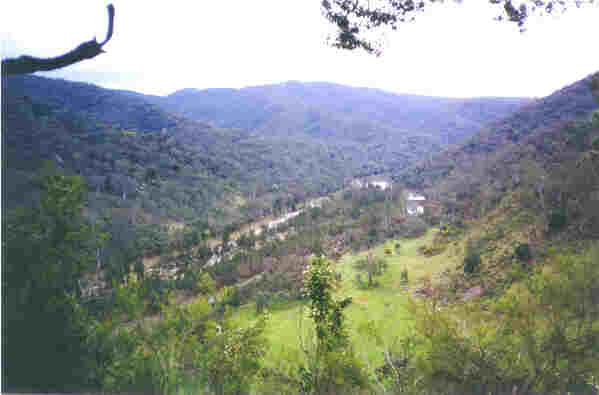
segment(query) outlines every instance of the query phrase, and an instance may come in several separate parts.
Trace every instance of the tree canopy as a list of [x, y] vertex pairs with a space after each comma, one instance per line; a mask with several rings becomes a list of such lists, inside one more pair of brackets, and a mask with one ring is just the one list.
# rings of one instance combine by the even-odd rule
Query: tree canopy
[[[328, 21], [336, 27], [336, 32], [331, 42], [332, 47], [349, 50], [362, 49], [369, 53], [380, 55], [380, 43], [366, 37], [366, 33], [384, 27], [389, 27], [394, 31], [403, 23], [413, 21], [418, 13], [433, 5], [438, 5], [445, 2], [442, 0], [321, 0], [321, 7], [323, 14]], [[523, 31], [528, 17], [532, 14], [551, 14], [557, 12], [562, 12], [573, 6], [578, 7], [595, 3], [594, 0], [488, 0], [489, 6], [497, 8], [497, 20], [515, 23]], [[452, 0], [461, 4], [463, 0]]]

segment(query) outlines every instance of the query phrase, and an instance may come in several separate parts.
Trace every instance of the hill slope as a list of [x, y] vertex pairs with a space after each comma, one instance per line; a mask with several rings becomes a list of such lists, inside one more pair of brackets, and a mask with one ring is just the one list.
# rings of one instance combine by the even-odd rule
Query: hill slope
[[400, 95], [369, 88], [357, 88], [322, 82], [301, 83], [297, 82], [287, 82], [280, 84], [251, 87], [240, 89], [184, 89], [163, 98], [154, 96], [148, 100], [185, 116], [221, 127], [232, 127], [252, 131], [263, 136], [295, 136], [313, 139], [342, 147], [363, 163], [361, 175], [375, 174], [392, 169], [403, 168], [413, 161], [438, 150], [447, 145], [459, 142], [470, 136], [486, 124], [504, 117], [531, 100], [523, 98], [491, 98], [457, 99], [408, 95]]
[[596, 157], [599, 146], [599, 121], [596, 114], [593, 122], [589, 119], [598, 106], [597, 99], [599, 92], [593, 93], [592, 82], [599, 74], [595, 74], [562, 89], [547, 97], [525, 106], [519, 111], [501, 121], [494, 123], [463, 144], [440, 153], [430, 159], [395, 174], [395, 180], [426, 191], [430, 195], [444, 202], [449, 212], [467, 217], [483, 215], [511, 193], [516, 193], [519, 203], [532, 210], [542, 223], [541, 228], [548, 230], [556, 216], [567, 216], [571, 226], [578, 226], [576, 237], [591, 237], [596, 231], [599, 211], [593, 208], [599, 207], [599, 164]]
[[325, 193], [338, 187], [351, 170], [339, 149], [299, 139], [255, 136], [241, 130], [217, 129], [206, 124], [170, 114], [142, 97], [91, 85], [31, 76], [3, 78], [2, 89], [2, 144], [5, 151], [4, 172], [4, 199], [8, 207], [23, 202], [23, 196], [34, 196], [31, 182], [44, 160], [53, 161], [67, 171], [83, 175], [97, 198], [92, 207], [100, 208], [138, 205], [161, 218], [191, 218], [202, 215], [217, 223], [229, 222], [241, 216], [249, 202], [247, 198], [267, 198], [264, 202], [257, 202], [251, 215], [261, 215], [270, 208], [269, 203], [278, 196], [287, 196], [294, 193], [313, 194]]
[[[241, 89], [209, 89], [205, 90], [185, 89], [167, 96], [164, 101], [165, 105], [187, 116], [225, 127], [233, 127], [259, 131], [265, 134], [305, 134], [320, 138], [332, 138], [346, 140], [366, 141], [364, 126], [378, 134], [389, 133], [393, 135], [403, 134], [414, 135], [429, 135], [438, 142], [450, 142], [459, 140], [477, 130], [485, 123], [502, 118], [530, 100], [519, 98], [507, 98], [454, 99], [413, 95], [401, 95], [368, 88], [356, 88], [323, 82], [301, 83], [296, 81], [281, 84], [260, 86]], [[285, 122], [288, 126], [278, 129]]]
[[463, 143], [436, 155], [426, 162], [423, 161], [401, 172], [396, 173], [395, 178], [415, 187], [430, 187], [442, 176], [450, 173], [452, 169], [460, 164], [470, 163], [478, 154], [485, 155], [501, 151], [508, 151], [520, 145], [522, 140], [539, 132], [540, 128], [555, 125], [560, 122], [586, 118], [597, 106], [590, 87], [591, 76], [564, 88], [547, 97], [536, 100], [523, 106], [517, 111], [501, 120], [491, 123]]

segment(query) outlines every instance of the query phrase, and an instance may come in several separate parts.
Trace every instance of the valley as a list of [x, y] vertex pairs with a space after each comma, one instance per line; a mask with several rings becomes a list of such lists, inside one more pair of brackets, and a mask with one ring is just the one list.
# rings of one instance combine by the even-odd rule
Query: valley
[[[593, 74], [542, 99], [512, 98], [455, 99], [393, 94], [384, 91], [316, 82], [291, 82], [238, 89], [182, 90], [167, 96], [155, 96], [33, 76], [2, 76], [3, 217], [3, 289], [7, 294], [9, 352], [15, 363], [9, 372], [22, 390], [28, 379], [20, 373], [30, 362], [17, 355], [59, 355], [81, 381], [69, 389], [121, 392], [245, 394], [479, 393], [512, 394], [515, 387], [530, 395], [581, 388], [589, 393], [597, 390], [599, 329], [597, 318], [599, 211], [599, 75]], [[47, 342], [34, 331], [42, 326], [61, 346]], [[41, 376], [49, 383], [62, 372], [62, 365]], [[41, 356], [31, 369], [40, 370], [48, 361]]]

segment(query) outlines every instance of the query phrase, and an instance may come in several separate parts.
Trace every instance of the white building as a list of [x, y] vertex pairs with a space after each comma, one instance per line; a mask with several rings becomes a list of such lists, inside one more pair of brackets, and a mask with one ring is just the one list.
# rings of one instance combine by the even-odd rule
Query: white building
[[409, 189], [406, 193], [406, 210], [408, 215], [420, 215], [424, 214], [424, 206], [419, 203], [426, 200], [425, 196], [421, 195], [414, 191], [409, 191]]
[[375, 188], [379, 188], [383, 190], [387, 190], [386, 189], [391, 187], [391, 183], [386, 181], [382, 181], [373, 181], [368, 184], [371, 185], [375, 187]]
[[410, 206], [412, 205], [407, 205], [407, 207], [406, 207], [408, 215], [419, 215], [424, 214], [424, 207], [420, 205], [416, 205]]
[[410, 201], [423, 201], [427, 199], [422, 195], [420, 195], [414, 192], [410, 191], [407, 192], [407, 197], [406, 199]]

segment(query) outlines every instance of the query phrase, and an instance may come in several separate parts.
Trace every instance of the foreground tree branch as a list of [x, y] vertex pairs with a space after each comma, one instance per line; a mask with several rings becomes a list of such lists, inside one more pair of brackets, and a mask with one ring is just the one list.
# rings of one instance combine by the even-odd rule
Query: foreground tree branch
[[36, 58], [31, 56], [25, 55], [15, 58], [2, 60], [2, 75], [26, 74], [41, 71], [49, 71], [61, 68], [77, 63], [86, 59], [90, 59], [104, 52], [102, 48], [111, 38], [113, 34], [114, 19], [115, 11], [113, 4], [107, 5], [108, 13], [108, 29], [106, 38], [103, 42], [99, 43], [94, 39], [81, 44], [66, 54], [57, 57], [49, 58]]
[[[417, 14], [431, 6], [444, 4], [444, 0], [321, 0], [321, 11], [324, 17], [337, 29], [329, 38], [329, 44], [336, 48], [348, 50], [360, 49], [377, 56], [381, 54], [381, 44], [374, 35], [368, 33], [387, 27], [393, 30], [397, 30], [401, 24], [414, 21]], [[528, 17], [533, 14], [549, 14], [566, 11], [568, 8], [586, 5], [597, 4], [596, 0], [486, 0], [490, 6], [497, 8], [498, 14], [496, 20], [515, 23], [521, 31], [525, 31], [525, 24]], [[452, 0], [457, 3], [462, 3], [464, 0]]]

